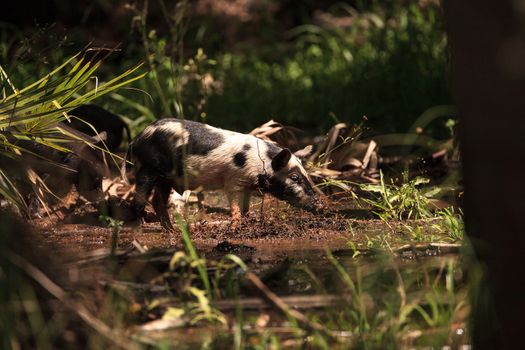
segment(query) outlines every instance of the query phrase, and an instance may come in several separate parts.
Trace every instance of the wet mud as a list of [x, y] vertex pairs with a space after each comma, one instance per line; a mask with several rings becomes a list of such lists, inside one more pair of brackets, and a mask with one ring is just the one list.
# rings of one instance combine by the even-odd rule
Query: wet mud
[[[366, 248], [370, 241], [387, 233], [395, 232], [396, 223], [387, 223], [375, 218], [369, 210], [357, 207], [353, 200], [331, 201], [321, 213], [311, 213], [291, 206], [275, 199], [256, 197], [252, 199], [250, 210], [236, 230], [232, 229], [227, 201], [221, 193], [211, 193], [206, 196], [207, 202], [203, 209], [198, 209], [197, 205], [189, 206], [183, 213], [196, 249], [215, 256], [218, 252], [238, 254], [235, 250], [228, 252], [226, 244], [250, 246], [259, 254], [276, 256], [290, 254], [294, 252], [317, 250], [343, 250], [352, 247]], [[100, 208], [89, 204], [78, 204], [34, 221], [34, 225], [39, 229], [43, 242], [74, 254], [87, 253], [100, 249], [109, 249], [113, 230], [106, 226], [100, 218]], [[183, 248], [179, 228], [174, 232], [167, 232], [162, 229], [151, 208], [147, 208], [147, 214], [143, 223], [123, 221], [118, 233], [118, 249], [131, 250], [141, 247], [145, 249], [168, 249], [179, 250]], [[389, 237], [400, 242], [411, 240], [400, 231]]]

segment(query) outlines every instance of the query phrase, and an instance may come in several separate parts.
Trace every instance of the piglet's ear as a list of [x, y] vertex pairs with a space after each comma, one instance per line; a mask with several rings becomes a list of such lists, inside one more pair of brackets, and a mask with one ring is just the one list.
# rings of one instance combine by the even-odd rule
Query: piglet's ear
[[97, 134], [98, 135], [93, 136], [93, 139], [95, 144], [98, 143], [102, 141], [107, 141], [107, 132], [105, 131], [103, 131]]
[[278, 153], [272, 160], [271, 165], [273, 170], [276, 172], [280, 170], [287, 165], [292, 155], [289, 149], [284, 149]]

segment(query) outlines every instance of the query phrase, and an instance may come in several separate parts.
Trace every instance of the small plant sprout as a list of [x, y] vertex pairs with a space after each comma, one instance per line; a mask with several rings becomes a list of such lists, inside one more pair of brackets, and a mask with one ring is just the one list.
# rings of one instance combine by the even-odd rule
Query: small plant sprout
[[116, 248], [117, 248], [118, 236], [121, 229], [124, 223], [123, 221], [120, 221], [113, 218], [109, 216], [104, 215], [100, 215], [98, 219], [108, 227], [112, 229], [111, 246], [111, 251], [110, 256], [113, 257], [115, 256]]
[[440, 221], [432, 226], [440, 232], [447, 234], [452, 241], [459, 241], [463, 239], [465, 229], [464, 224], [463, 217], [461, 209], [457, 209], [457, 213], [453, 206], [437, 211], [436, 214]]

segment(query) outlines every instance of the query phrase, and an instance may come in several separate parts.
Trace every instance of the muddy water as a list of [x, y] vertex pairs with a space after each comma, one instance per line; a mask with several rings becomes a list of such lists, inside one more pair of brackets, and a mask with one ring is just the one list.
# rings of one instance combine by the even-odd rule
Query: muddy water
[[[234, 254], [240, 257], [267, 287], [292, 306], [309, 316], [332, 321], [327, 323], [333, 329], [344, 331], [356, 328], [352, 320], [334, 322], [334, 314], [343, 319], [354, 312], [355, 299], [362, 300], [369, 318], [387, 324], [382, 318], [394, 317], [401, 304], [417, 303], [431, 318], [415, 315], [412, 324], [401, 327], [421, 331], [417, 337], [410, 333], [404, 345], [440, 346], [469, 343], [463, 330], [465, 314], [458, 315], [452, 311], [464, 297], [465, 279], [457, 247], [422, 244], [396, 249], [411, 240], [400, 233], [392, 234], [392, 226], [380, 221], [362, 217], [351, 210], [336, 211], [320, 217], [284, 206], [275, 206], [262, 210], [255, 208], [236, 231], [229, 229], [228, 212], [208, 210], [206, 214], [196, 213], [187, 217], [193, 242], [200, 254], [210, 262], [218, 261], [226, 254]], [[95, 213], [88, 222], [89, 215], [84, 211], [80, 220], [71, 215], [66, 223], [40, 222], [43, 241], [61, 250], [69, 263], [71, 277], [89, 289], [98, 286], [123, 288], [126, 296], [141, 305], [143, 311], [151, 300], [173, 299], [181, 285], [152, 286], [152, 282], [168, 270], [168, 263], [175, 252], [184, 250], [179, 233], [163, 233], [155, 220], [137, 227], [125, 226], [119, 231], [118, 259], [107, 259], [112, 231], [99, 223]], [[129, 325], [131, 333], [143, 342], [151, 344], [167, 343], [170, 347], [200, 348], [206, 344], [218, 344], [217, 348], [231, 348], [234, 326], [238, 321], [231, 295], [225, 294], [213, 304], [227, 317], [228, 326], [205, 323], [193, 327], [180, 326], [161, 331], [145, 331], [140, 327], [162, 317], [165, 309], [159, 308], [154, 312], [140, 311]], [[242, 303], [243, 325], [247, 334], [257, 338], [264, 332], [279, 332], [279, 340], [288, 340], [296, 334], [287, 317], [260, 298], [259, 294], [243, 282], [240, 288], [240, 299]], [[348, 246], [365, 248], [374, 237], [388, 237], [389, 251], [353, 250]], [[268, 319], [263, 327], [257, 326], [257, 322], [264, 314]], [[216, 270], [211, 262], [209, 272], [212, 277]], [[439, 306], [439, 315], [433, 315], [435, 305]], [[460, 340], [455, 335], [457, 330], [461, 330]], [[179, 301], [174, 300], [171, 304], [180, 306]], [[242, 276], [240, 269], [236, 269], [237, 275]], [[427, 300], [429, 295], [438, 301]]]
[[[358, 252], [348, 249], [330, 249], [324, 248], [294, 249], [293, 243], [285, 244], [278, 249], [267, 245], [263, 248], [223, 241], [214, 247], [201, 247], [200, 253], [212, 262], [218, 260], [226, 254], [236, 254], [246, 262], [250, 271], [254, 271], [269, 288], [292, 307], [309, 316], [331, 321], [331, 327], [345, 332], [355, 327], [351, 321], [332, 321], [344, 317], [345, 313], [355, 312], [352, 303], [358, 298], [366, 305], [367, 315], [372, 322], [386, 312], [387, 308], [398, 307], [402, 295], [405, 303], [420, 302], [423, 308], [431, 313], [430, 301], [425, 299], [427, 295], [432, 295], [444, 310], [454, 309], [464, 297], [465, 278], [460, 257], [455, 249], [423, 245], [417, 248], [407, 248], [396, 253], [389, 252], [369, 251]], [[146, 254], [121, 252], [117, 269], [114, 264], [107, 264], [107, 259], [86, 260], [82, 265], [82, 270], [99, 269], [99, 281], [122, 283], [137, 296], [147, 294], [152, 296], [146, 300], [173, 298], [173, 290], [162, 288], [152, 291], [149, 283], [166, 270], [176, 248], [152, 249]], [[228, 320], [228, 326], [204, 323], [195, 327], [176, 327], [164, 330], [144, 330], [141, 326], [150, 324], [153, 319], [142, 319], [132, 327], [134, 336], [142, 342], [150, 344], [164, 344], [171, 348], [199, 349], [208, 346], [212, 348], [231, 348], [238, 316], [235, 305], [226, 294], [223, 300], [218, 300], [214, 303]], [[243, 326], [246, 341], [257, 342], [263, 330], [255, 325], [265, 316], [264, 332], [278, 332], [278, 338], [285, 342], [296, 338], [295, 332], [285, 315], [261, 299], [259, 294], [246, 284], [242, 284], [239, 299], [242, 304]], [[416, 314], [412, 327], [421, 327], [422, 333], [415, 339], [402, 340], [404, 345], [442, 346], [453, 344], [469, 344], [464, 319], [452, 319], [453, 315], [437, 316], [449, 319], [442, 324], [429, 326]], [[353, 282], [359, 292], [355, 294], [337, 267], [337, 263]], [[211, 266], [209, 272], [212, 277], [215, 270]], [[397, 316], [399, 311], [393, 311], [392, 317]]]
[[[213, 247], [201, 246], [199, 252], [210, 261], [220, 260], [225, 254], [234, 254], [240, 257], [265, 284], [284, 301], [304, 314], [328, 321], [342, 317], [353, 312], [352, 300], [362, 299], [371, 322], [387, 309], [399, 304], [400, 289], [407, 304], [417, 299], [426, 310], [429, 306], [424, 296], [430, 293], [440, 302], [443, 308], [454, 308], [459, 302], [451, 295], [465, 288], [465, 280], [461, 259], [456, 248], [424, 245], [402, 249], [397, 252], [364, 251], [358, 252], [350, 249], [306, 248], [292, 242], [272, 246], [253, 246], [223, 241]], [[291, 327], [287, 317], [264, 301], [258, 293], [242, 282], [239, 298], [234, 300], [226, 293], [213, 304], [225, 315], [229, 326], [205, 322], [196, 326], [177, 326], [162, 330], [150, 329], [152, 323], [161, 318], [163, 310], [153, 316], [136, 319], [131, 326], [131, 334], [143, 343], [159, 345], [163, 344], [170, 348], [197, 349], [208, 346], [219, 349], [232, 347], [233, 337], [238, 320], [237, 299], [242, 306], [243, 323], [242, 327], [247, 341], [258, 342], [262, 332], [276, 334], [283, 343], [297, 338], [297, 329]], [[152, 249], [146, 253], [139, 253], [135, 250], [121, 250], [117, 265], [108, 258], [99, 259], [96, 254], [76, 265], [80, 268], [79, 274], [91, 274], [96, 270], [98, 283], [106, 286], [113, 284], [126, 287], [126, 295], [131, 294], [136, 302], [146, 305], [146, 301], [168, 299], [177, 294], [176, 285], [166, 288], [164, 284], [152, 286], [151, 282], [168, 270], [168, 264], [178, 247]], [[418, 339], [405, 341], [404, 345], [419, 345], [440, 347], [447, 344], [468, 344], [467, 333], [464, 328], [464, 320], [456, 319], [453, 326], [449, 324], [429, 327], [428, 334], [424, 328]], [[344, 332], [354, 328], [351, 322], [337, 322], [331, 327]], [[345, 274], [351, 279], [359, 292], [353, 291], [336, 265], [340, 265]], [[425, 328], [420, 316], [413, 326]], [[262, 317], [266, 319], [264, 327], [256, 326]], [[209, 273], [212, 279], [215, 271], [211, 263]], [[175, 302], [169, 305], [180, 305]]]
[[[404, 275], [411, 280], [416, 278], [421, 286], [430, 283], [430, 279], [434, 278], [434, 286], [439, 285], [444, 277], [455, 280], [455, 286], [464, 284], [460, 255], [448, 252], [442, 253], [440, 246], [424, 245], [395, 253], [383, 251], [366, 251], [358, 252], [348, 249], [331, 250], [327, 249], [307, 249], [295, 250], [289, 249], [261, 250], [245, 244], [234, 244], [224, 241], [211, 249], [201, 250], [200, 254], [208, 260], [213, 271], [214, 262], [220, 260], [225, 254], [234, 254], [243, 260], [250, 271], [254, 272], [276, 293], [281, 296], [300, 294], [343, 293], [349, 286], [342, 282], [344, 278], [338, 270], [336, 264], [340, 265], [348, 276], [356, 282], [386, 278], [400, 282]], [[164, 272], [168, 269], [168, 263], [177, 249], [155, 249], [143, 254], [122, 252], [118, 271], [124, 272], [130, 276], [129, 267], [149, 271], [148, 276]], [[84, 268], [96, 266], [103, 269], [106, 259], [96, 259], [93, 263], [88, 260], [83, 264]], [[143, 281], [148, 279], [141, 275]], [[450, 276], [444, 275], [450, 272]]]

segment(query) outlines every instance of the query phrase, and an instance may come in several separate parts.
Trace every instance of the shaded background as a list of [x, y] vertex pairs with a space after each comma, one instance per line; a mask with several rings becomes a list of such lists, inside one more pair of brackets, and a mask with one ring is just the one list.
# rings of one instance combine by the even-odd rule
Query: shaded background
[[[270, 119], [302, 128], [313, 134], [326, 132], [335, 120], [359, 124], [366, 115], [365, 125], [375, 133], [405, 132], [426, 109], [436, 105], [449, 104], [447, 41], [444, 33], [442, 11], [437, 1], [299, 1], [236, 0], [161, 1], [56, 1], [20, 1], [7, 3], [0, 22], [0, 62], [19, 86], [44, 73], [87, 45], [120, 48], [108, 60], [101, 80], [110, 78], [121, 68], [145, 61], [150, 74], [134, 86], [144, 91], [129, 90], [101, 99], [98, 103], [135, 121], [136, 130], [160, 116], [182, 116], [241, 131], [246, 131]], [[429, 126], [425, 132], [437, 136], [447, 133], [444, 123]]]

